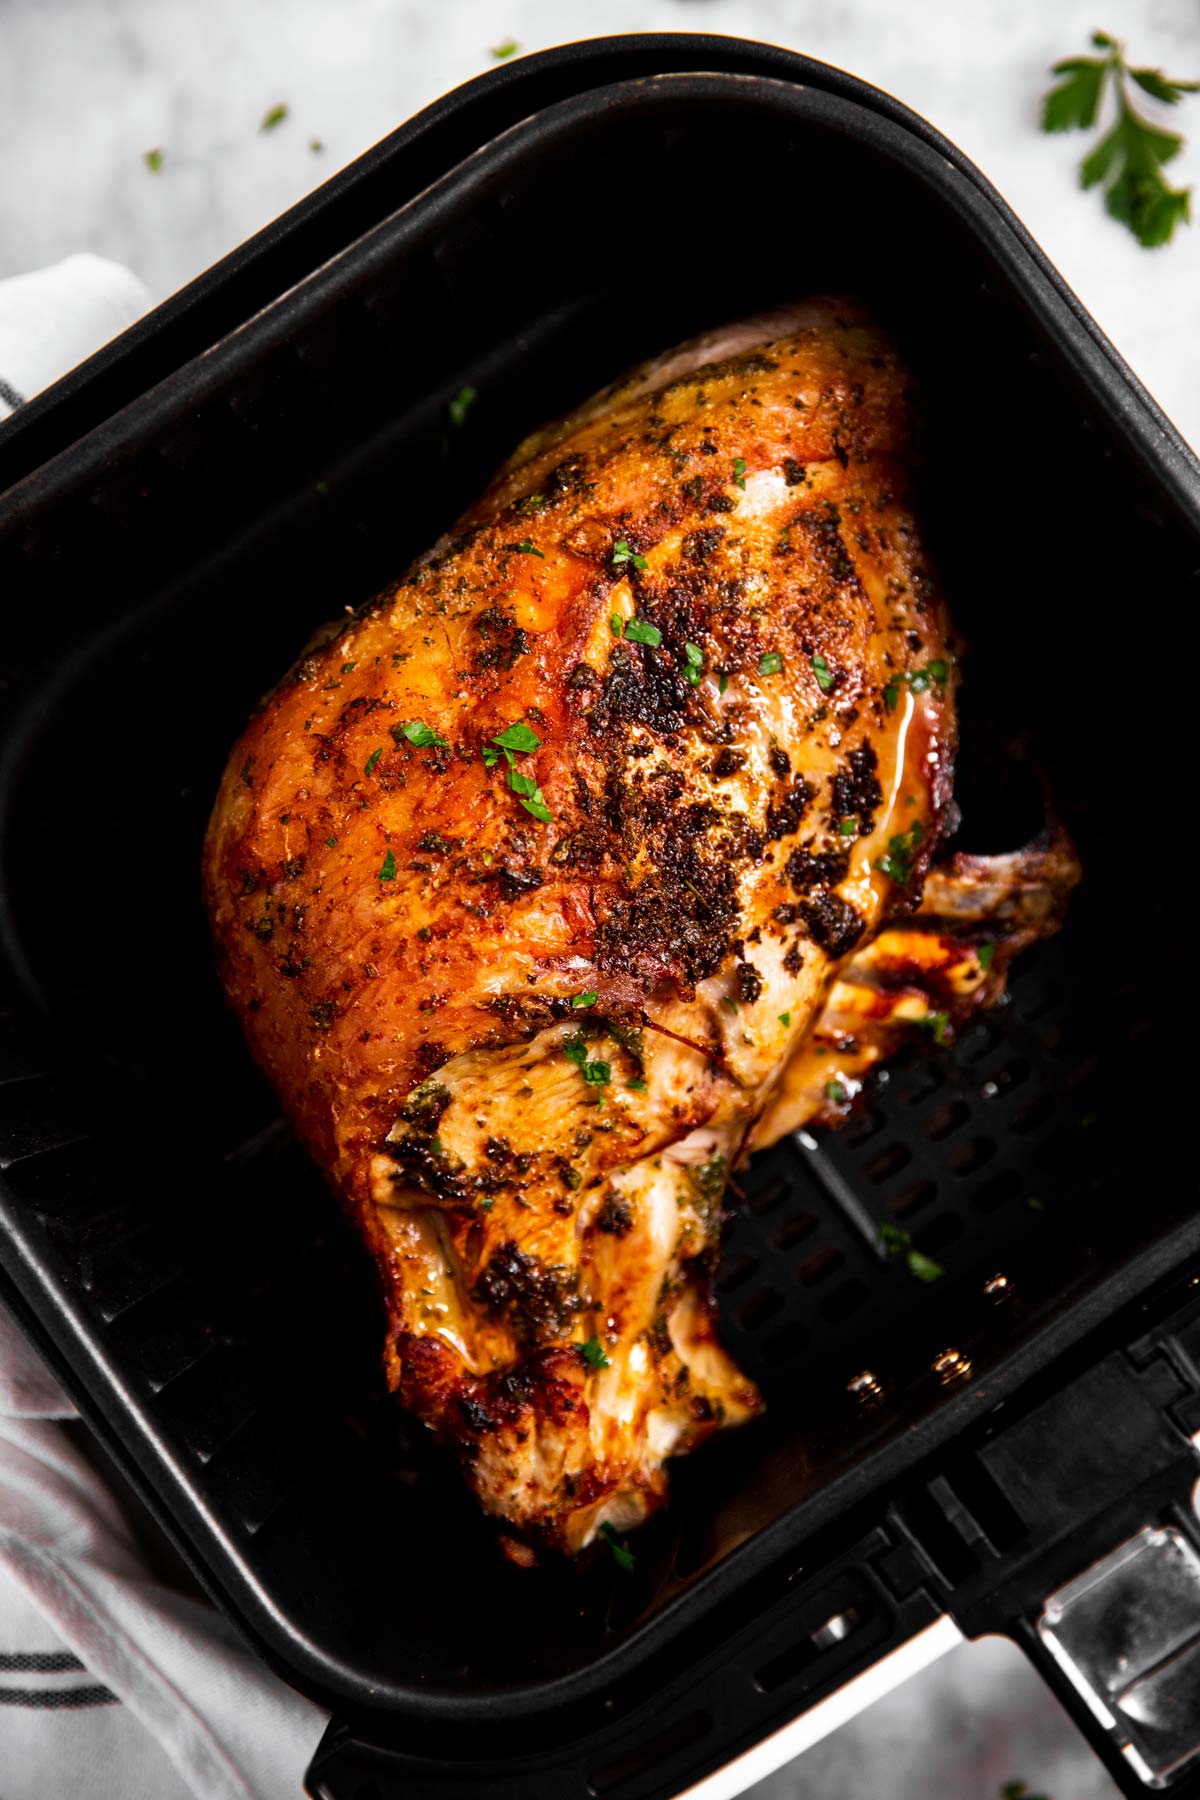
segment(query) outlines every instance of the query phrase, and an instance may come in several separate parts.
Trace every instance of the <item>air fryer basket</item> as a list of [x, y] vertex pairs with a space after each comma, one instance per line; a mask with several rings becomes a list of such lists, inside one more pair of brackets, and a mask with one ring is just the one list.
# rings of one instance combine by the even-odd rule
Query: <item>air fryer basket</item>
[[[869, 91], [797, 58], [793, 85], [771, 75], [670, 73], [586, 90], [525, 117], [215, 345], [11, 490], [0, 514], [0, 569], [13, 688], [0, 795], [13, 1080], [0, 1087], [0, 1267], [9, 1297], [216, 1596], [275, 1666], [342, 1715], [310, 1778], [319, 1794], [572, 1795], [644, 1800], [678, 1791], [948, 1609], [969, 1629], [1011, 1628], [1088, 1719], [1031, 1628], [1046, 1593], [1143, 1525], [1169, 1518], [1190, 1534], [1191, 1431], [1200, 1423], [1191, 1280], [1200, 1234], [1179, 1179], [1192, 1136], [1185, 1108], [1155, 1110], [1152, 1134], [1131, 1126], [1174, 997], [1161, 972], [1168, 890], [1137, 878], [1130, 839], [1175, 806], [1130, 739], [1147, 673], [1114, 622], [1133, 594], [1171, 615], [1194, 599], [1200, 548], [1200, 472], [967, 164]], [[218, 995], [196, 889], [199, 842], [223, 758], [247, 711], [317, 622], [369, 595], [453, 518], [523, 431], [647, 353], [705, 324], [815, 289], [863, 293], [897, 335], [921, 386], [926, 421], [922, 513], [967, 650], [959, 847], [1012, 849], [1041, 824], [1043, 776], [1079, 844], [1086, 873], [1063, 934], [1019, 963], [1008, 1000], [947, 1049], [915, 1045], [881, 1075], [841, 1134], [781, 1144], [739, 1176], [718, 1280], [725, 1341], [768, 1396], [769, 1417], [678, 1465], [670, 1510], [638, 1535], [632, 1578], [608, 1561], [520, 1573], [501, 1561], [449, 1463], [395, 1412], [377, 1376], [380, 1318], [365, 1260], [285, 1129]], [[877, 1248], [889, 1220], [947, 1270], [925, 1285]], [[1116, 1778], [1137, 1790], [1117, 1739], [1089, 1723]], [[666, 66], [704, 70], [706, 40], [678, 39]], [[452, 425], [447, 402], [465, 384], [478, 390], [465, 426]], [[822, 1648], [812, 1634], [836, 1613], [849, 1634]]]

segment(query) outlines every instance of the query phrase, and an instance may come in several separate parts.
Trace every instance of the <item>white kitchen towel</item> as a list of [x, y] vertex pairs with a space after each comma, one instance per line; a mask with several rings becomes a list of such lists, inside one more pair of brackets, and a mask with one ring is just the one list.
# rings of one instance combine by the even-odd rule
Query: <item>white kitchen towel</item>
[[[138, 1521], [127, 1515], [87, 1456], [72, 1404], [7, 1313], [0, 1306], [0, 1800], [278, 1800], [295, 1800], [327, 1717], [265, 1668], [215, 1610], [152, 1576], [138, 1542]], [[147, 290], [129, 271], [93, 255], [77, 255], [51, 268], [0, 282], [0, 419], [140, 316], [150, 302]]]
[[[5, 1800], [45, 1800], [68, 1793], [75, 1800], [188, 1800], [295, 1800], [326, 1721], [325, 1714], [265, 1669], [213, 1607], [169, 1588], [148, 1573], [135, 1527], [62, 1423], [70, 1404], [9, 1318], [0, 1315], [0, 1795]], [[40, 1395], [52, 1417], [30, 1417], [30, 1397]]]
[[150, 294], [142, 282], [125, 267], [93, 254], [79, 253], [53, 266], [0, 281], [0, 420], [117, 335], [150, 307]]

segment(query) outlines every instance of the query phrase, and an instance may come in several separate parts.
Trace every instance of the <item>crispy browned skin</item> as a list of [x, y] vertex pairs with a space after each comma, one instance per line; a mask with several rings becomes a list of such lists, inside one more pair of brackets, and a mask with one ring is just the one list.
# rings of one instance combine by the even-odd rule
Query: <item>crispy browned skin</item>
[[[827, 300], [744, 325], [671, 354], [527, 443], [460, 525], [390, 591], [334, 626], [260, 709], [230, 758], [205, 849], [206, 891], [227, 992], [298, 1133], [355, 1216], [378, 1262], [389, 1313], [388, 1370], [405, 1403], [456, 1445], [487, 1509], [545, 1542], [576, 1550], [604, 1523], [634, 1524], [663, 1494], [665, 1457], [754, 1412], [758, 1397], [715, 1343], [707, 1288], [724, 1181], [823, 1007], [835, 971], [889, 919], [914, 908], [947, 815], [954, 749], [953, 666], [944, 610], [909, 510], [907, 377], [889, 341], [849, 304]], [[493, 741], [517, 723], [540, 741], [510, 765]], [[635, 617], [662, 642], [630, 641]]]

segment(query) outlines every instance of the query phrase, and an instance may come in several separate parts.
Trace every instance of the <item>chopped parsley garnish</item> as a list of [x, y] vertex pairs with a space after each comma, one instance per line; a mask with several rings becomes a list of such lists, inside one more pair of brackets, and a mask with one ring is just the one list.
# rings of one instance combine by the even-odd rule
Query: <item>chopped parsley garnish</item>
[[859, 824], [858, 816], [846, 816], [840, 820], [838, 828], [839, 834], [843, 836], [851, 836], [856, 834]]
[[462, 386], [448, 404], [448, 414], [451, 424], [457, 428], [463, 427], [469, 411], [477, 397], [477, 390], [469, 385]]
[[915, 694], [924, 693], [931, 685], [944, 686], [948, 675], [948, 665], [944, 660], [938, 659], [909, 674], [908, 681], [910, 691]]
[[759, 675], [764, 676], [781, 673], [783, 666], [783, 657], [780, 651], [772, 651], [763, 654], [760, 658], [758, 666]]
[[143, 159], [148, 170], [152, 172], [160, 172], [163, 165], [164, 153], [161, 148], [156, 147], [145, 151]]
[[288, 117], [289, 109], [287, 105], [281, 103], [273, 106], [265, 113], [259, 127], [260, 132], [272, 131]]
[[535, 547], [531, 540], [527, 538], [519, 543], [509, 547], [516, 553], [535, 556], [545, 561], [544, 553]]
[[579, 1355], [592, 1369], [599, 1370], [611, 1367], [611, 1363], [598, 1339], [594, 1337], [579, 1346]]
[[600, 1530], [619, 1568], [626, 1574], [632, 1574], [636, 1568], [636, 1558], [626, 1545], [613, 1525], [607, 1520], [600, 1525]]
[[599, 998], [598, 991], [588, 991], [579, 993], [571, 997], [571, 1004], [574, 1009], [581, 1009], [591, 1007], [597, 1003]]
[[945, 1272], [941, 1265], [913, 1247], [911, 1236], [907, 1230], [890, 1223], [885, 1223], [879, 1227], [879, 1245], [888, 1257], [903, 1256], [909, 1271], [915, 1278], [925, 1282], [931, 1282], [942, 1277]]
[[648, 1084], [644, 1078], [638, 1077], [631, 1080], [625, 1084], [628, 1091], [640, 1092], [644, 1092], [648, 1090]]
[[623, 539], [615, 541], [610, 564], [614, 567], [629, 564], [638, 572], [644, 571], [648, 565], [645, 556], [632, 550], [627, 540]]
[[736, 1001], [732, 997], [726, 996], [722, 998], [722, 1005], [733, 1014], [737, 1014], [739, 1009]]
[[578, 1035], [565, 1041], [563, 1046], [564, 1056], [575, 1066], [586, 1083], [591, 1086], [601, 1087], [611, 1084], [611, 1066], [607, 1061], [589, 1060], [586, 1043], [582, 1035]]
[[950, 670], [948, 664], [944, 659], [935, 659], [924, 667], [907, 673], [899, 672], [892, 675], [884, 689], [883, 698], [888, 711], [895, 711], [901, 690], [906, 682], [912, 694], [920, 694], [928, 690], [929, 686], [944, 687]]
[[383, 753], [382, 747], [378, 747], [371, 754], [364, 768], [364, 775], [369, 777]]
[[821, 692], [829, 692], [833, 685], [834, 679], [831, 671], [825, 659], [820, 653], [816, 653], [810, 659], [811, 665], [817, 680]]
[[985, 942], [978, 947], [977, 954], [977, 960], [981, 969], [986, 972], [991, 968], [994, 958], [996, 946], [994, 942]]
[[824, 1091], [827, 1098], [835, 1104], [844, 1104], [848, 1097], [846, 1089], [842, 1083], [835, 1079], [829, 1079], [824, 1085]]
[[719, 674], [718, 681], [718, 690], [721, 695], [725, 693], [728, 686], [728, 675], [726, 671], [722, 670]]
[[658, 648], [662, 642], [662, 635], [659, 629], [647, 621], [635, 617], [627, 622], [624, 629], [625, 638], [652, 648]]
[[337, 846], [338, 840], [335, 835], [327, 838], [325, 841], [326, 846], [332, 849]]
[[435, 1137], [431, 1140], [430, 1147], [431, 1153], [435, 1156], [439, 1156], [443, 1154], [443, 1146], [440, 1138]]
[[433, 728], [420, 721], [410, 721], [399, 728], [404, 738], [416, 748], [441, 747], [448, 747], [448, 741]]
[[356, 669], [357, 665], [356, 661], [351, 661], [342, 665], [342, 673], [346, 674], [352, 672]]
[[526, 776], [511, 766], [507, 778], [509, 788], [518, 798], [521, 804], [529, 813], [540, 821], [546, 823], [552, 822], [553, 815], [546, 804], [540, 787], [532, 777]]
[[1200, 91], [1200, 83], [1165, 77], [1159, 69], [1128, 66], [1122, 44], [1104, 32], [1093, 32], [1091, 43], [1103, 56], [1069, 58], [1054, 64], [1052, 73], [1065, 78], [1044, 97], [1041, 130], [1053, 133], [1094, 127], [1107, 88], [1115, 102], [1116, 120], [1081, 163], [1080, 178], [1083, 188], [1103, 186], [1108, 215], [1126, 225], [1144, 247], [1155, 247], [1170, 241], [1176, 225], [1189, 219], [1190, 188], [1173, 189], [1161, 171], [1182, 150], [1183, 137], [1149, 122], [1131, 103], [1130, 82], [1159, 102], [1174, 105], [1186, 94]]
[[790, 1027], [791, 1021], [791, 1017], [790, 1012], [785, 1012], [778, 1015], [779, 1021], [785, 1028]]
[[494, 1197], [488, 1197], [480, 1201], [480, 1210], [486, 1213], [491, 1211], [495, 1203]]
[[733, 477], [734, 483], [744, 490], [746, 485], [745, 477], [747, 464], [743, 457], [739, 456], [734, 459], [733, 468]]
[[699, 646], [689, 642], [684, 647], [685, 665], [683, 671], [685, 678], [694, 686], [699, 684], [703, 670], [703, 653]]
[[397, 865], [393, 851], [389, 848], [386, 853], [377, 878], [381, 881], [391, 881], [395, 879], [397, 871]]
[[934, 1011], [915, 1021], [921, 1028], [929, 1031], [933, 1038], [934, 1043], [940, 1047], [945, 1045], [948, 1041], [947, 1034], [949, 1023], [949, 1015], [943, 1011]]
[[610, 629], [613, 636], [619, 638], [622, 633], [624, 621], [621, 614], [616, 613], [610, 614]]
[[897, 882], [902, 884], [908, 881], [911, 874], [913, 857], [924, 835], [924, 829], [919, 819], [904, 833], [894, 835], [889, 839], [887, 855], [876, 858], [875, 867]]
[[528, 725], [518, 722], [494, 736], [491, 742], [502, 749], [524, 754], [532, 753], [541, 746], [542, 740]]

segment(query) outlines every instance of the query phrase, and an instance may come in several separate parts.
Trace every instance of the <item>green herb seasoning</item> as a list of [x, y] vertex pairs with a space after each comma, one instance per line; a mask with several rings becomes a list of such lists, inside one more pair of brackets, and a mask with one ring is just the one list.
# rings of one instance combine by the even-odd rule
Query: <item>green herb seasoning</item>
[[744, 490], [746, 485], [745, 475], [747, 466], [746, 461], [743, 457], [739, 456], [734, 459], [733, 468], [733, 477], [734, 483]]
[[404, 738], [415, 748], [448, 747], [448, 740], [439, 734], [435, 729], [420, 721], [410, 721], [399, 728]]
[[839, 834], [846, 837], [855, 835], [858, 829], [859, 821], [856, 816], [846, 816], [840, 820], [838, 828]]
[[545, 555], [527, 538], [511, 548], [517, 553], [534, 556], [545, 561]]
[[785, 1012], [778, 1015], [779, 1021], [785, 1028], [790, 1027], [791, 1021], [791, 1017], [790, 1012]]
[[610, 629], [614, 637], [621, 638], [623, 627], [623, 616], [617, 613], [610, 614]]
[[1095, 126], [1107, 87], [1115, 101], [1116, 120], [1081, 163], [1080, 177], [1083, 188], [1103, 187], [1108, 214], [1128, 227], [1144, 248], [1156, 247], [1170, 241], [1177, 224], [1189, 220], [1190, 189], [1171, 188], [1161, 171], [1183, 149], [1183, 137], [1148, 120], [1134, 107], [1129, 83], [1159, 102], [1173, 106], [1186, 94], [1200, 92], [1200, 83], [1169, 78], [1156, 68], [1131, 66], [1126, 62], [1123, 45], [1104, 32], [1092, 32], [1091, 46], [1104, 53], [1099, 57], [1072, 57], [1054, 64], [1052, 73], [1064, 79], [1045, 96], [1040, 128], [1052, 133]]
[[386, 853], [377, 878], [381, 881], [391, 881], [395, 879], [397, 871], [397, 865], [393, 851], [389, 848]]
[[490, 740], [501, 749], [523, 754], [530, 754], [541, 746], [542, 740], [530, 727], [520, 722], [506, 728]]
[[364, 776], [369, 777], [384, 752], [381, 746], [372, 752], [364, 768]]
[[699, 684], [703, 671], [703, 653], [699, 646], [689, 642], [684, 645], [685, 664], [683, 671], [685, 678], [694, 686]]
[[824, 1084], [824, 1091], [827, 1098], [836, 1105], [844, 1104], [847, 1099], [847, 1092], [843, 1084], [839, 1080], [831, 1079]]
[[601, 1370], [611, 1366], [610, 1360], [607, 1356], [599, 1340], [594, 1337], [579, 1346], [579, 1355], [588, 1366], [595, 1370]]
[[780, 651], [772, 651], [763, 654], [760, 658], [758, 665], [758, 671], [761, 676], [766, 676], [781, 673], [783, 666], [783, 657]]
[[578, 1035], [565, 1041], [563, 1045], [564, 1055], [578, 1070], [583, 1079], [589, 1086], [602, 1087], [611, 1084], [611, 1066], [607, 1061], [589, 1060], [586, 1043], [582, 1035]]
[[719, 694], [724, 695], [728, 686], [728, 675], [726, 671], [722, 670], [719, 674], [718, 681], [718, 690]]
[[824, 693], [830, 691], [834, 684], [834, 679], [831, 671], [825, 659], [820, 653], [816, 653], [810, 659], [812, 668], [816, 677], [819, 688]]
[[631, 1080], [625, 1084], [628, 1091], [637, 1092], [643, 1092], [648, 1091], [648, 1084], [645, 1079], [638, 1077]]
[[612, 567], [629, 565], [639, 573], [645, 570], [647, 566], [647, 559], [642, 555], [632, 550], [627, 540], [621, 539], [614, 544], [611, 560]]
[[977, 954], [977, 960], [981, 969], [986, 972], [990, 970], [993, 963], [996, 947], [994, 942], [985, 942], [978, 947]]
[[604, 1521], [599, 1528], [618, 1567], [626, 1574], [632, 1574], [636, 1568], [636, 1559], [610, 1521]]
[[451, 424], [459, 429], [464, 425], [469, 411], [478, 396], [475, 387], [467, 385], [460, 388], [450, 402], [447, 409]]
[[582, 1009], [592, 1007], [598, 1002], [599, 996], [598, 991], [585, 991], [571, 997], [571, 1006], [576, 1009]]
[[662, 639], [661, 630], [647, 621], [635, 617], [626, 623], [624, 631], [625, 638], [636, 642], [651, 648], [661, 647]]
[[940, 1047], [944, 1046], [948, 1040], [949, 1015], [943, 1011], [932, 1011], [917, 1022], [922, 1029], [928, 1030], [932, 1035], [934, 1043]]
[[887, 855], [875, 859], [875, 867], [900, 884], [906, 883], [911, 875], [913, 858], [924, 835], [924, 830], [920, 821], [915, 821], [907, 832], [894, 835], [889, 839]]
[[326, 846], [332, 849], [337, 846], [338, 840], [336, 836], [330, 836], [325, 841]]

